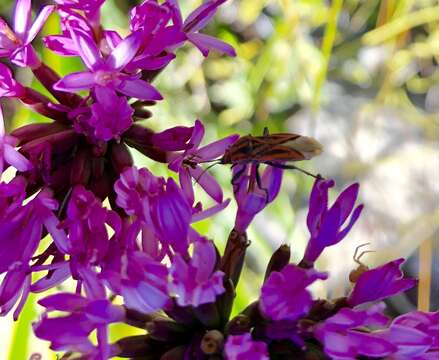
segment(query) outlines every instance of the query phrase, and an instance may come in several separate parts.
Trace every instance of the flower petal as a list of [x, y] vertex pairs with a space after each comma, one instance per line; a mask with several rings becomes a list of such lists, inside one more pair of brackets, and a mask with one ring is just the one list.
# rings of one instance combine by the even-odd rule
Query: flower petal
[[48, 5], [50, 6], [45, 6], [38, 15], [35, 20], [28, 32], [26, 36], [25, 43], [29, 44], [30, 43], [31, 43], [42, 28], [50, 15], [51, 15], [55, 8], [54, 6]]
[[138, 78], [137, 80], [127, 80], [122, 82], [116, 89], [125, 95], [139, 99], [144, 100], [159, 100], [163, 99], [160, 93], [151, 85], [147, 82]]
[[14, 32], [22, 38], [26, 35], [25, 34], [28, 29], [31, 16], [32, 12], [31, 5], [31, 0], [17, 0], [14, 13]]
[[194, 168], [188, 168], [192, 178], [205, 190], [207, 194], [213, 198], [216, 202], [221, 203], [223, 199], [223, 193], [221, 187], [213, 176], [208, 172], [199, 166], [196, 166], [195, 170]]
[[70, 27], [70, 33], [75, 44], [78, 52], [82, 60], [86, 66], [89, 70], [93, 70], [97, 64], [102, 63], [102, 59], [98, 48], [95, 42], [89, 35], [82, 31], [79, 31]]
[[239, 139], [239, 135], [231, 135], [227, 137], [217, 141], [211, 143], [199, 149], [198, 149], [197, 153], [198, 157], [206, 161], [212, 160], [222, 156], [227, 148]]
[[140, 31], [130, 35], [117, 45], [117, 46], [111, 53], [107, 59], [106, 64], [113, 69], [120, 70], [124, 68], [135, 56], [141, 44], [142, 40]]
[[190, 42], [191, 42], [202, 52], [203, 56], [207, 57], [210, 50], [215, 50], [221, 53], [234, 57], [236, 56], [236, 52], [234, 48], [230, 45], [214, 37], [204, 34], [196, 33], [192, 33], [187, 35]]
[[90, 89], [94, 86], [95, 82], [94, 75], [89, 72], [78, 72], [76, 73], [72, 73], [66, 76], [60, 80], [54, 85], [54, 89], [60, 91], [71, 92], [75, 92], [77, 91]]

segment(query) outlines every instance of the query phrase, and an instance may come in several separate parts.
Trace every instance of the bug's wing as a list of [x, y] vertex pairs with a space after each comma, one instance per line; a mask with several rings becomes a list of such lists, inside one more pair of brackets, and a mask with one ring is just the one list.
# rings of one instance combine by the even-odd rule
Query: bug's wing
[[301, 136], [283, 143], [280, 145], [271, 145], [263, 151], [256, 155], [257, 160], [262, 162], [267, 161], [298, 161], [311, 159], [313, 157], [319, 155], [322, 151], [322, 146], [319, 142], [312, 138], [303, 136]]

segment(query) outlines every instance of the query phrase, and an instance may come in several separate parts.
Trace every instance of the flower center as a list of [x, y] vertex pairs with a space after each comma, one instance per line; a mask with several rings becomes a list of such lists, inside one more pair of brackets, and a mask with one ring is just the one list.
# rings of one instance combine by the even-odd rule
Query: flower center
[[110, 71], [106, 71], [100, 70], [95, 73], [95, 79], [96, 83], [102, 86], [114, 85], [115, 82], [119, 80], [118, 73], [117, 73]]

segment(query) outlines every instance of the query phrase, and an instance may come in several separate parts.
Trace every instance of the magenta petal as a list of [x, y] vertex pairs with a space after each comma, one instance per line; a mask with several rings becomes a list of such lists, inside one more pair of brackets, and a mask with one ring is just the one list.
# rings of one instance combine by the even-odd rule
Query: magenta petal
[[58, 268], [51, 273], [50, 276], [46, 276], [38, 280], [30, 286], [30, 291], [34, 293], [38, 293], [43, 292], [52, 288], [60, 284], [64, 281], [68, 279], [71, 275], [69, 264], [67, 262], [61, 266], [63, 267]]
[[215, 14], [219, 6], [227, 0], [207, 0], [201, 5], [188, 15], [188, 16], [185, 20], [183, 25], [186, 32], [195, 32], [201, 29], [206, 26], [206, 25], [212, 18]]
[[127, 80], [122, 82], [117, 88], [117, 90], [126, 95], [132, 97], [143, 100], [159, 100], [163, 99], [160, 93], [151, 85], [147, 82], [138, 78], [137, 80]]
[[52, 295], [48, 296], [38, 301], [38, 304], [46, 308], [47, 311], [56, 311], [54, 310], [63, 311], [67, 311], [71, 312], [80, 310], [84, 308], [88, 305], [90, 301], [80, 295], [68, 293], [59, 293]]
[[215, 205], [205, 210], [203, 210], [192, 215], [191, 222], [193, 223], [204, 220], [205, 219], [213, 216], [224, 209], [229, 205], [231, 199], [227, 199], [221, 203]]
[[130, 65], [130, 68], [133, 67], [142, 69], [147, 70], [156, 70], [160, 69], [169, 64], [169, 62], [173, 60], [176, 56], [173, 54], [166, 54], [166, 55], [159, 57], [150, 56], [148, 55], [140, 57], [134, 59]]
[[94, 40], [84, 32], [80, 31], [70, 28], [70, 33], [78, 51], [81, 58], [84, 63], [89, 70], [93, 70], [97, 64], [102, 62], [100, 53], [98, 48]]
[[197, 119], [194, 126], [190, 141], [190, 143], [194, 149], [198, 148], [199, 145], [204, 137], [205, 131], [203, 123], [198, 119]]
[[32, 165], [28, 159], [26, 158], [13, 147], [9, 145], [6, 144], [4, 147], [4, 157], [7, 163], [11, 165], [19, 171], [23, 172], [31, 169]]
[[42, 28], [50, 15], [54, 11], [55, 7], [48, 5], [50, 6], [45, 6], [38, 15], [35, 20], [28, 32], [26, 36], [26, 38], [25, 43], [29, 43], [33, 41], [36, 36]]
[[235, 142], [239, 139], [239, 135], [231, 135], [227, 137], [209, 144], [197, 150], [197, 154], [201, 159], [209, 161], [217, 158], [223, 155], [226, 149]]
[[373, 301], [377, 301], [392, 296], [409, 289], [416, 285], [416, 280], [403, 278], [404, 274], [400, 268], [405, 259], [397, 259], [381, 266], [367, 271], [361, 274], [357, 281], [353, 290], [348, 299], [349, 304], [353, 306]]
[[222, 190], [220, 186], [214, 177], [209, 173], [199, 166], [194, 169], [189, 167], [189, 171], [192, 177], [216, 202], [221, 203], [223, 199], [223, 194]]
[[106, 61], [107, 65], [116, 70], [120, 70], [126, 66], [135, 56], [142, 42], [141, 33], [132, 33], [120, 43], [117, 46], [110, 54]]
[[187, 35], [190, 42], [192, 42], [202, 53], [205, 57], [208, 56], [210, 50], [215, 50], [221, 53], [226, 54], [232, 57], [236, 57], [236, 52], [232, 46], [214, 37], [204, 34], [196, 33], [192, 33]]
[[121, 36], [115, 31], [107, 30], [103, 32], [105, 33], [104, 34], [105, 38], [109, 46], [112, 50], [116, 48], [122, 41], [122, 40]]
[[346, 220], [351, 213], [353, 209], [358, 196], [359, 188], [359, 183], [354, 183], [345, 189], [337, 198], [334, 204], [339, 204], [340, 208], [340, 225], [342, 225]]
[[194, 200], [194, 191], [189, 171], [185, 168], [181, 167], [179, 173], [179, 180], [181, 188], [187, 199], [189, 204], [193, 204]]
[[51, 35], [43, 38], [44, 45], [52, 51], [59, 55], [64, 56], [76, 56], [77, 54], [76, 48], [75, 44], [72, 39], [62, 35]]
[[268, 193], [268, 203], [272, 202], [277, 196], [279, 193], [281, 186], [283, 174], [283, 170], [279, 168], [276, 168], [269, 166], [264, 172], [261, 179], [262, 185], [262, 189], [266, 189]]
[[16, 34], [23, 38], [25, 34], [28, 29], [31, 16], [32, 12], [31, 5], [31, 0], [17, 0], [14, 13], [14, 30]]
[[89, 72], [79, 72], [75, 73], [71, 73], [60, 80], [54, 85], [54, 89], [59, 91], [72, 92], [83, 90], [91, 89], [95, 84], [95, 80], [93, 74]]

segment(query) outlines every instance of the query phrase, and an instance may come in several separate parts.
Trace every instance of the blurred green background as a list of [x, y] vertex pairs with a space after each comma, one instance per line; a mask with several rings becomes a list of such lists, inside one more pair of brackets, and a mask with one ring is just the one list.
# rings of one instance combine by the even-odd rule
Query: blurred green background
[[[154, 108], [154, 116], [144, 124], [160, 131], [176, 124], [192, 125], [197, 117], [206, 123], [206, 142], [237, 132], [241, 134], [260, 134], [266, 125], [273, 132], [295, 132], [315, 137], [324, 145], [325, 151], [319, 158], [302, 165], [305, 169], [336, 179], [338, 191], [351, 182], [361, 182], [361, 201], [367, 205], [362, 218], [344, 243], [328, 250], [318, 264], [320, 269], [330, 271], [331, 275], [326, 287], [319, 285], [314, 288], [316, 296], [341, 296], [349, 289], [347, 274], [354, 266], [352, 256], [357, 245], [369, 242], [374, 251], [363, 260], [371, 267], [397, 257], [412, 255], [405, 270], [413, 276], [418, 274], [417, 248], [424, 242], [434, 243], [438, 236], [439, 208], [439, 1], [421, 0], [368, 0], [301, 1], [295, 0], [228, 0], [206, 31], [236, 46], [238, 57], [229, 58], [214, 54], [205, 60], [196, 49], [188, 46], [177, 53], [177, 58], [155, 81], [165, 99]], [[285, 242], [292, 246], [293, 260], [300, 260], [308, 235], [305, 224], [307, 200], [312, 179], [291, 171], [286, 173], [280, 196], [252, 225], [248, 236], [252, 241], [236, 304], [236, 312], [257, 297], [265, 267], [273, 250]], [[31, 335], [29, 323], [40, 311], [31, 298], [20, 321], [16, 325], [8, 318], [0, 321], [3, 336], [0, 345], [4, 359], [28, 359], [32, 353], [40, 353], [48, 360], [47, 344], [38, 341]], [[216, 241], [221, 249], [231, 228], [236, 207], [233, 203], [225, 214], [197, 225], [198, 229]], [[107, 0], [102, 17], [106, 26], [126, 33], [128, 9], [137, 1]], [[39, 119], [17, 104], [3, 101], [10, 129]], [[60, 58], [44, 49], [43, 58], [60, 73], [65, 74], [82, 67], [77, 59]], [[416, 307], [416, 292], [409, 296], [397, 298], [392, 305], [396, 313]], [[438, 309], [439, 270], [433, 268], [431, 309]], [[216, 166], [212, 169], [230, 196], [230, 171]], [[167, 175], [166, 167], [147, 162], [137, 155], [138, 164], [147, 164], [156, 174]], [[0, 14], [8, 20], [13, 1], [1, 0]], [[202, 1], [180, 0], [183, 11], [186, 15]], [[53, 15], [43, 32], [50, 34], [58, 32], [57, 17]], [[32, 75], [26, 70], [18, 70], [15, 75], [24, 83], [32, 83]], [[131, 329], [115, 328], [113, 335], [116, 339]], [[45, 2], [33, 0], [35, 10]], [[434, 245], [431, 256], [438, 261]]]

